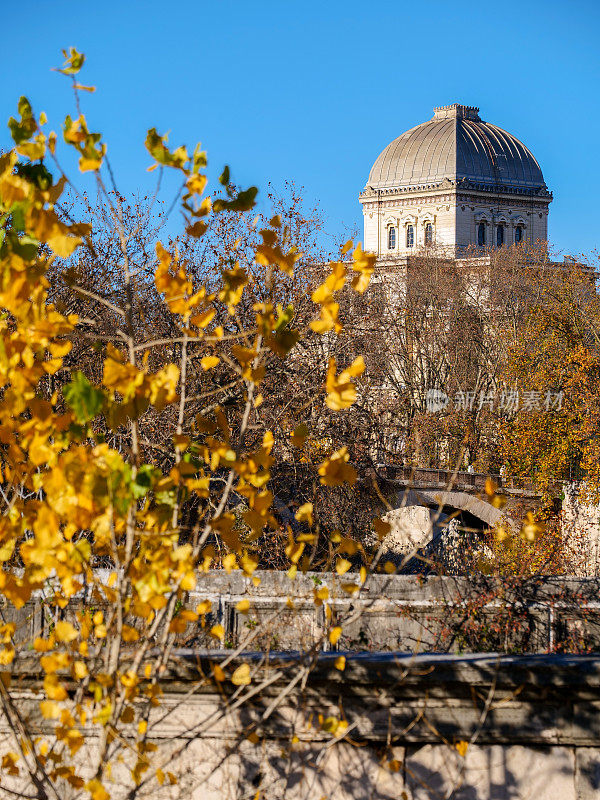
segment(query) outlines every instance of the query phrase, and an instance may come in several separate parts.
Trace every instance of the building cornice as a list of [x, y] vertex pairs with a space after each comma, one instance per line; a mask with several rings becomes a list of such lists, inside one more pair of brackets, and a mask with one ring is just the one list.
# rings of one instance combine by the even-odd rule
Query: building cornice
[[439, 183], [404, 187], [393, 187], [375, 188], [368, 186], [358, 195], [361, 203], [391, 198], [398, 198], [408, 196], [434, 196], [442, 193], [446, 194], [450, 192], [454, 194], [459, 191], [463, 193], [467, 192], [471, 195], [489, 198], [491, 194], [495, 197], [518, 198], [527, 199], [527, 201], [536, 200], [547, 204], [551, 202], [553, 198], [552, 192], [544, 188], [510, 187], [499, 185], [489, 185], [466, 179], [453, 180], [446, 178]]
[[504, 205], [516, 208], [532, 209], [547, 211], [551, 198], [532, 196], [528, 197], [511, 194], [499, 194], [491, 196], [486, 193], [451, 190], [443, 193], [438, 191], [426, 192], [416, 192], [410, 195], [402, 195], [379, 197], [374, 193], [368, 196], [360, 195], [360, 201], [365, 211], [382, 210], [423, 205], [455, 204], [496, 206], [500, 202]]

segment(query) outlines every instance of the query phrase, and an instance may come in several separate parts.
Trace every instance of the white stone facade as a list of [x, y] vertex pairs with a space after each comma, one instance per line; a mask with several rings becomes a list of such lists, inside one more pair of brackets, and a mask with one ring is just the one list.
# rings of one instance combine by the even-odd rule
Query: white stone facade
[[[504, 246], [516, 243], [516, 228], [522, 229], [522, 240], [532, 243], [547, 241], [548, 204], [527, 202], [523, 199], [516, 199], [509, 196], [490, 198], [450, 191], [443, 194], [429, 196], [416, 192], [409, 198], [403, 197], [385, 199], [361, 197], [364, 219], [364, 248], [383, 258], [411, 255], [430, 244], [436, 249], [458, 256], [478, 245], [478, 224], [483, 223], [486, 229], [486, 246], [495, 247], [498, 225], [504, 226]], [[413, 226], [414, 237], [412, 246], [407, 246], [407, 226]], [[425, 239], [425, 227], [428, 223], [432, 225], [432, 240], [429, 244]], [[389, 227], [395, 227], [395, 247], [389, 247]]]

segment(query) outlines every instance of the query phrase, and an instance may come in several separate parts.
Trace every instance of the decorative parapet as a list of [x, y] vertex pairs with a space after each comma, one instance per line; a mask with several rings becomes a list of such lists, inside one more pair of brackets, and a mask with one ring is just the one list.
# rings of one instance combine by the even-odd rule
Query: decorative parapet
[[455, 103], [446, 106], [436, 107], [434, 109], [434, 119], [462, 118], [474, 121], [481, 121], [479, 115], [479, 107], [462, 105], [462, 104]]

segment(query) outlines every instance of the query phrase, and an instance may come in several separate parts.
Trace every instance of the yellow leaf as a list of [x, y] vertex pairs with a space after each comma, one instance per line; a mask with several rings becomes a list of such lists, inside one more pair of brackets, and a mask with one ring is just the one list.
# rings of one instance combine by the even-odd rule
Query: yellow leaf
[[122, 638], [124, 642], [133, 642], [139, 640], [139, 632], [134, 628], [128, 625], [124, 624], [122, 630]]
[[245, 663], [238, 666], [230, 678], [233, 684], [238, 686], [247, 685], [251, 683], [250, 669], [249, 664]]
[[233, 553], [229, 553], [223, 557], [222, 561], [225, 571], [229, 574], [232, 570], [236, 568], [237, 564], [236, 555]]
[[247, 614], [250, 608], [250, 601], [247, 599], [241, 599], [236, 605], [236, 610], [243, 614]]
[[216, 624], [210, 629], [209, 634], [214, 638], [223, 642], [225, 633], [223, 626], [220, 624]]
[[71, 623], [64, 621], [60, 621], [56, 623], [54, 630], [54, 636], [58, 641], [67, 643], [72, 641], [78, 637], [78, 633]]
[[313, 503], [307, 502], [299, 507], [295, 515], [295, 519], [300, 522], [307, 522], [309, 526], [313, 526]]
[[59, 701], [67, 699], [68, 695], [63, 685], [59, 681], [55, 674], [48, 674], [44, 679], [44, 691], [49, 699]]
[[298, 448], [302, 448], [309, 433], [308, 429], [305, 423], [301, 423], [293, 432], [290, 436], [293, 445]]
[[349, 458], [349, 454], [345, 446], [335, 452], [319, 466], [318, 471], [320, 476], [320, 481], [323, 485], [334, 486], [342, 485], [345, 481], [352, 486], [356, 481], [357, 475], [353, 467], [348, 464]]
[[206, 328], [210, 323], [214, 317], [216, 313], [216, 309], [212, 308], [208, 308], [201, 312], [192, 316], [190, 322], [197, 327], [202, 328]]
[[352, 566], [351, 562], [348, 560], [343, 558], [339, 558], [336, 563], [336, 571], [338, 575], [342, 575], [349, 571]]
[[81, 680], [88, 676], [88, 670], [86, 665], [82, 660], [78, 660], [73, 663], [72, 669], [75, 679]]
[[210, 612], [212, 607], [211, 600], [206, 599], [197, 605], [195, 610], [198, 615], [204, 615]]
[[46, 719], [55, 719], [59, 717], [63, 708], [56, 702], [51, 700], [44, 700], [39, 703], [41, 714]]
[[498, 542], [502, 542], [509, 538], [510, 534], [508, 530], [504, 526], [500, 526], [495, 529], [495, 537]]
[[493, 497], [497, 489], [497, 485], [492, 479], [488, 477], [485, 482], [485, 492], [489, 497]]
[[354, 555], [359, 549], [359, 544], [354, 540], [349, 537], [344, 537], [343, 540], [340, 536], [340, 545], [339, 549], [340, 553], [345, 553], [349, 555]]
[[350, 407], [356, 400], [357, 394], [355, 385], [351, 382], [350, 378], [362, 374], [365, 368], [363, 356], [359, 356], [349, 367], [341, 372], [339, 376], [336, 376], [336, 362], [334, 358], [330, 358], [326, 384], [327, 397], [326, 402], [327, 406], [333, 410], [341, 410]]
[[544, 531], [543, 525], [536, 521], [532, 512], [527, 512], [520, 534], [522, 539], [533, 543]]
[[19, 769], [16, 765], [19, 760], [19, 754], [9, 751], [2, 756], [2, 769], [6, 771], [8, 775], [18, 776], [20, 773]]
[[206, 356], [201, 359], [201, 365], [203, 370], [207, 371], [216, 366], [220, 361], [219, 357], [213, 356]]
[[329, 589], [325, 586], [315, 589], [314, 593], [316, 604], [321, 604], [329, 598]]
[[304, 542], [296, 542], [291, 540], [285, 549], [285, 553], [292, 563], [293, 565], [297, 565], [304, 550], [305, 546]]
[[346, 659], [343, 655], [336, 658], [334, 664], [335, 668], [341, 671], [345, 670], [346, 663]]
[[460, 741], [455, 744], [456, 751], [457, 750], [461, 757], [465, 757], [469, 746], [467, 741]]
[[374, 518], [373, 521], [373, 527], [380, 542], [390, 533], [391, 529], [391, 524], [385, 521], [378, 518]]
[[342, 634], [342, 627], [337, 626], [332, 628], [329, 634], [329, 640], [332, 645], [337, 644]]
[[376, 255], [371, 253], [365, 253], [359, 243], [353, 253], [353, 264], [352, 269], [359, 274], [353, 278], [352, 285], [356, 292], [363, 293], [367, 289], [374, 270], [376, 259]]
[[91, 796], [91, 800], [110, 800], [110, 795], [98, 779], [92, 779], [86, 784], [86, 788]]

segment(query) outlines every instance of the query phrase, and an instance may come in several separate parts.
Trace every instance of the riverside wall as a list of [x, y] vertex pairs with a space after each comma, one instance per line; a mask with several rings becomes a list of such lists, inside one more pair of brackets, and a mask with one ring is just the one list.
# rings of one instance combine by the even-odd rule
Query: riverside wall
[[[257, 573], [258, 586], [238, 572], [215, 571], [202, 576], [189, 604], [210, 598], [213, 606], [211, 623], [225, 626], [224, 646], [212, 644], [204, 629], [193, 630], [179, 641], [162, 680], [163, 701], [149, 718], [150, 739], [156, 746], [152, 762], [178, 776], [177, 784], [149, 782], [140, 786], [134, 797], [155, 800], [407, 800], [589, 800], [600, 797], [600, 647], [595, 646], [599, 580], [547, 578], [519, 586], [486, 580], [405, 576], [373, 576], [359, 596], [348, 595], [347, 585], [354, 577], [310, 574], [290, 580], [284, 573]], [[441, 653], [441, 634], [455, 618], [463, 625], [473, 607], [483, 623], [482, 641], [491, 647], [494, 642], [484, 620], [515, 606], [528, 626], [527, 651], [510, 653], [516, 641], [504, 638], [505, 652], [464, 652], [465, 639], [455, 636]], [[11, 694], [31, 730], [51, 739], [53, 723], [40, 717], [37, 704], [40, 681], [36, 657], [23, 647], [12, 666]], [[40, 600], [19, 611], [18, 633], [23, 643], [52, 625]], [[243, 690], [226, 680], [217, 685], [206, 677], [218, 662], [228, 673], [243, 661], [249, 664], [253, 680]], [[334, 648], [323, 634], [327, 604], [345, 631]], [[130, 797], [120, 780], [128, 767], [126, 756], [113, 772], [110, 787], [114, 800]], [[0, 717], [0, 753], [15, 747], [5, 718]], [[85, 759], [97, 745], [91, 727], [79, 757]], [[240, 599], [250, 599], [250, 613], [244, 616], [235, 609]], [[329, 599], [315, 607], [315, 592], [327, 586]], [[335, 665], [341, 654], [346, 660], [343, 671]], [[10, 790], [19, 791], [18, 778], [13, 778]]]

